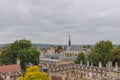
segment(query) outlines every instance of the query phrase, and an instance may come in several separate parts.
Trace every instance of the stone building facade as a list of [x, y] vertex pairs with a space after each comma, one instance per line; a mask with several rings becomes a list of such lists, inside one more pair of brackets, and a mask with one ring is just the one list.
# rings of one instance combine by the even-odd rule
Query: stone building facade
[[99, 63], [99, 67], [88, 65], [74, 64], [61, 65], [53, 68], [50, 68], [49, 73], [50, 71], [50, 76], [56, 75], [56, 76], [58, 75], [62, 77], [62, 80], [66, 80], [66, 78], [69, 78], [71, 80], [117, 80], [117, 79], [119, 80], [120, 78], [120, 68], [116, 67], [118, 66], [114, 67], [110, 67], [112, 68], [110, 69], [107, 67], [102, 67], [101, 63]]

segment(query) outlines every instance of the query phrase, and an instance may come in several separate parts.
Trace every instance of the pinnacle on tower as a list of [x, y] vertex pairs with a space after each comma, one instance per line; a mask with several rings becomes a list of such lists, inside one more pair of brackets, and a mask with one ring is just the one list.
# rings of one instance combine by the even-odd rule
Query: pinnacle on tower
[[71, 39], [69, 34], [69, 38], [68, 45], [71, 46]]

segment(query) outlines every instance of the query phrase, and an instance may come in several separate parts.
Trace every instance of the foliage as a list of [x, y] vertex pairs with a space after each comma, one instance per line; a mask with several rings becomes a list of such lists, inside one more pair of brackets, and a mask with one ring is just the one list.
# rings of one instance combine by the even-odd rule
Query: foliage
[[18, 80], [50, 80], [50, 77], [44, 72], [40, 72], [40, 70], [38, 66], [31, 66], [31, 67], [26, 69], [26, 71], [23, 78], [22, 76], [18, 78], [20, 79]]
[[64, 48], [60, 45], [59, 45], [55, 47], [55, 51], [56, 53], [60, 53], [63, 49]]
[[83, 64], [86, 63], [86, 58], [84, 53], [82, 52], [80, 53], [79, 53], [77, 58], [75, 62], [76, 64], [80, 64], [80, 61], [83, 61]]
[[97, 53], [93, 50], [89, 53], [88, 58], [88, 59], [91, 63], [92, 62], [93, 65], [98, 66], [99, 64], [98, 63], [101, 59], [101, 55]]
[[120, 49], [120, 45], [116, 47], [116, 48]]
[[118, 48], [114, 48], [111, 52], [110, 57], [111, 62], [112, 60], [114, 67], [116, 62], [117, 62], [120, 67], [120, 49]]
[[25, 68], [29, 62], [30, 63], [31, 63], [35, 65], [39, 64], [39, 58], [40, 52], [38, 51], [37, 50], [35, 47], [32, 47], [31, 41], [23, 39], [24, 40], [17, 40], [9, 46], [7, 47], [5, 47], [5, 48], [1, 55], [1, 64], [6, 64], [4, 65], [11, 64], [16, 64], [17, 59], [19, 58], [20, 59], [20, 63], [22, 68], [25, 69]]
[[95, 44], [94, 49], [94, 50], [100, 54], [111, 53], [109, 52], [113, 49], [113, 45], [112, 42], [108, 40], [107, 41], [103, 41], [103, 40]]
[[[107, 40], [108, 41], [101, 41], [95, 44], [94, 48], [93, 49], [89, 55], [89, 59], [95, 64], [93, 65], [99, 65], [97, 64], [99, 60], [100, 61], [101, 61], [104, 67], [109, 60], [110, 55], [110, 51], [113, 49], [113, 45], [111, 41]], [[95, 61], [95, 62], [94, 63], [94, 61]]]
[[84, 45], [83, 48], [86, 48], [90, 49], [92, 47], [89, 45]]

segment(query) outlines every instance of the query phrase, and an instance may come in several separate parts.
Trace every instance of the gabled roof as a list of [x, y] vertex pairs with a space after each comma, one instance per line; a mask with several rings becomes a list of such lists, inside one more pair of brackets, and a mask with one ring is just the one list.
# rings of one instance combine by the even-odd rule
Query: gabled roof
[[22, 70], [21, 69], [19, 64], [12, 64], [14, 65], [10, 65], [0, 66], [0, 73], [9, 73], [10, 71], [10, 73], [18, 71]]
[[44, 58], [48, 58], [59, 59], [61, 56], [61, 54], [53, 53], [49, 53], [48, 55], [48, 53], [44, 55], [46, 57]]

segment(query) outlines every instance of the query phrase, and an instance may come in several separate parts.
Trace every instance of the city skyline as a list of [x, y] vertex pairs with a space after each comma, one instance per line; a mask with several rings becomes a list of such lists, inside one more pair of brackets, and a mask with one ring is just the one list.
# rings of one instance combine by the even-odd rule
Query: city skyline
[[113, 42], [113, 44], [120, 44], [120, 38], [119, 40], [120, 30], [120, 4], [119, 6], [120, 1], [118, 0], [112, 1], [114, 0], [102, 0], [98, 1], [94, 0], [47, 0], [38, 0], [34, 1], [30, 0], [4, 0], [0, 0], [0, 14], [1, 12], [0, 19], [0, 44], [9, 43], [11, 43], [15, 41], [15, 40], [24, 39], [24, 38], [32, 41], [32, 43], [51, 44], [61, 44], [65, 45], [68, 44], [69, 36], [70, 33], [71, 37], [71, 44], [79, 44], [77, 45], [84, 44], [94, 44], [99, 41], [102, 40], [109, 40]]

